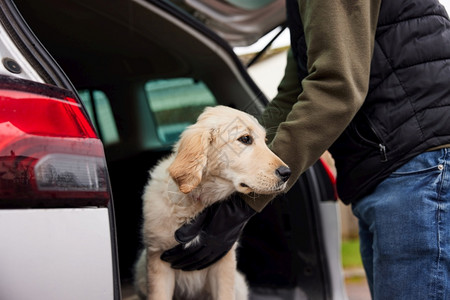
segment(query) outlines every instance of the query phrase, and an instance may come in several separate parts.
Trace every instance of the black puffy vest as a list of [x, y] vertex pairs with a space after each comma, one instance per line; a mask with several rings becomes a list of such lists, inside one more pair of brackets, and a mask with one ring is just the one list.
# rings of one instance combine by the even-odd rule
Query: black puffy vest
[[[363, 106], [350, 124], [329, 150], [335, 159], [338, 172], [338, 190], [340, 198], [346, 203], [354, 202], [370, 192], [397, 168], [415, 156], [431, 148], [450, 143], [450, 22], [443, 6], [436, 0], [382, 0], [375, 40], [375, 45], [370, 74], [369, 90]], [[307, 56], [302, 23], [298, 11], [297, 0], [287, 0], [288, 23], [291, 31], [291, 44], [297, 63], [300, 82], [307, 74], [306, 66]]]

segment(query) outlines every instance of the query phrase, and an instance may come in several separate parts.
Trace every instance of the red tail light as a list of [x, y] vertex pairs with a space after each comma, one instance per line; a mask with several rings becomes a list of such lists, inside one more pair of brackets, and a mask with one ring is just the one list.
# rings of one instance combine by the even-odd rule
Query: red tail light
[[108, 178], [102, 143], [98, 138], [81, 105], [71, 92], [54, 87], [21, 80], [14, 80], [0, 77], [0, 207], [19, 207], [40, 206], [49, 207], [95, 205], [106, 205], [109, 199], [108, 184]]
[[321, 164], [326, 175], [329, 179], [330, 184], [326, 185], [325, 189], [328, 196], [327, 196], [329, 200], [338, 200], [339, 198], [337, 190], [336, 182], [336, 178], [335, 174], [325, 160], [321, 158], [320, 160], [319, 160]]

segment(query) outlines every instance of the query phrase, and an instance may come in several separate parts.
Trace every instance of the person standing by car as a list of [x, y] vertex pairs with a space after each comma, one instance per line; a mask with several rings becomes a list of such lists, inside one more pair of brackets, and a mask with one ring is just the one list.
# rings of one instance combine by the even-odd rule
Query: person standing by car
[[[290, 185], [328, 149], [335, 159], [338, 172], [338, 192], [344, 203], [352, 205], [354, 214], [359, 218], [361, 253], [373, 299], [449, 299], [450, 292], [450, 174], [450, 22], [444, 7], [436, 0], [377, 0], [367, 1], [287, 0], [288, 23], [291, 34], [291, 50], [284, 78], [280, 84], [278, 94], [268, 106], [260, 120], [267, 129], [271, 149], [291, 167]], [[171, 263], [173, 267], [193, 270], [207, 266], [221, 257], [235, 241], [249, 218], [264, 207], [271, 199], [262, 195], [240, 196], [235, 195], [233, 200], [212, 207], [205, 213], [214, 214], [215, 218], [201, 218], [177, 231], [177, 239], [184, 243], [201, 233], [205, 242], [186, 254], [180, 245], [166, 252], [162, 258]]]

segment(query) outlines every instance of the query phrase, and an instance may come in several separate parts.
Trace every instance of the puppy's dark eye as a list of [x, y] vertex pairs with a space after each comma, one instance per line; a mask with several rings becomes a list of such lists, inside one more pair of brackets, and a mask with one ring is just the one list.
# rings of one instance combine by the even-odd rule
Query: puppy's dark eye
[[239, 141], [244, 144], [249, 145], [251, 145], [253, 142], [253, 138], [249, 135], [245, 135], [238, 138], [238, 142]]

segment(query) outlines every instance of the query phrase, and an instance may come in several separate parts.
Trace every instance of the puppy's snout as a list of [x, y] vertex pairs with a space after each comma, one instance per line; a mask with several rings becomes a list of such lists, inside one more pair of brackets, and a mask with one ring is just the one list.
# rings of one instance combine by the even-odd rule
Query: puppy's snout
[[276, 175], [284, 182], [286, 182], [289, 178], [291, 175], [291, 171], [289, 167], [285, 166], [282, 166], [275, 170]]

